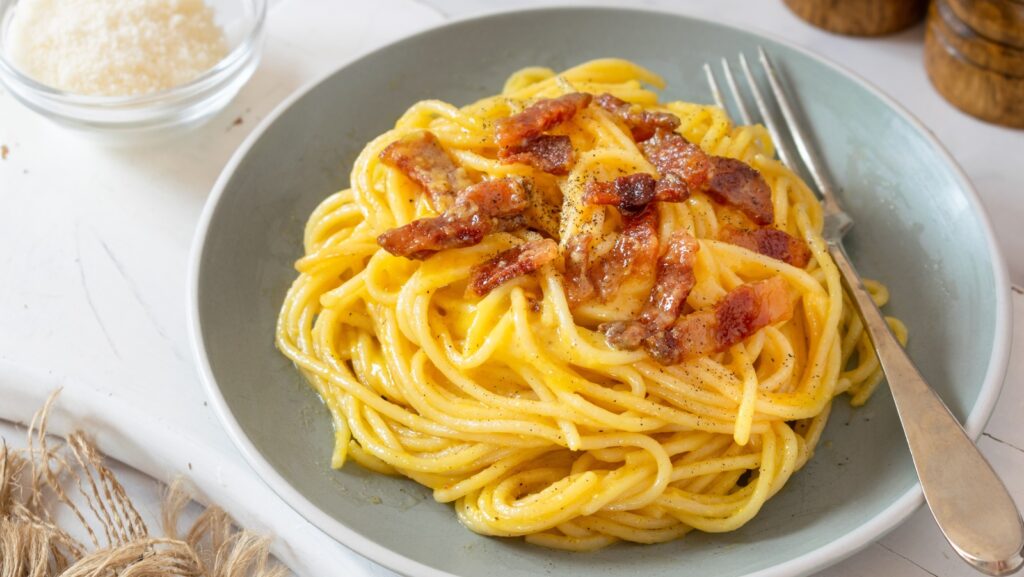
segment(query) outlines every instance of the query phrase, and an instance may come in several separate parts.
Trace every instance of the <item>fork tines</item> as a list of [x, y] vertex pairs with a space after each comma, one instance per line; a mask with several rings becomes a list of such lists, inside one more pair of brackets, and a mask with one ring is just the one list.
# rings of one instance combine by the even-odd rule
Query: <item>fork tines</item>
[[[799, 170], [796, 157], [788, 141], [782, 137], [782, 128], [786, 129], [818, 191], [824, 197], [828, 208], [839, 209], [833, 196], [833, 190], [822, 169], [822, 162], [809, 142], [789, 98], [769, 57], [762, 47], [758, 47], [758, 61], [762, 73], [767, 80], [767, 85], [782, 118], [770, 106], [760, 85], [756, 80], [751, 65], [743, 53], [739, 54], [738, 61], [751, 96], [762, 121], [768, 130], [783, 163], [795, 172]], [[735, 74], [727, 59], [723, 58], [721, 62], [721, 73], [730, 92], [738, 118], [745, 125], [753, 122]], [[711, 65], [705, 62], [704, 70], [713, 98], [718, 106], [728, 111], [728, 107]]]

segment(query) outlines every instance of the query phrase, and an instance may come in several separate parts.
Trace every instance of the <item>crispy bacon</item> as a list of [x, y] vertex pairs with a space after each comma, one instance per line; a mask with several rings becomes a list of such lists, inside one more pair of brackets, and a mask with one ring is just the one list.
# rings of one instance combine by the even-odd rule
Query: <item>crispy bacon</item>
[[725, 242], [746, 248], [758, 253], [787, 263], [798, 268], [806, 268], [811, 256], [811, 252], [803, 241], [781, 230], [767, 227], [749, 230], [726, 227], [720, 235], [720, 239]]
[[619, 118], [630, 128], [634, 141], [641, 142], [653, 137], [658, 129], [673, 131], [681, 124], [679, 118], [669, 113], [646, 111], [608, 93], [604, 93], [596, 97], [594, 101], [597, 105]]
[[650, 336], [651, 330], [647, 325], [637, 320], [627, 320], [623, 321], [616, 321], [600, 324], [598, 330], [605, 334], [607, 343], [614, 348], [621, 350], [635, 350]]
[[677, 319], [686, 300], [696, 283], [696, 278], [693, 270], [696, 263], [696, 255], [700, 248], [698, 241], [684, 230], [674, 231], [668, 242], [666, 253], [659, 259], [656, 281], [649, 298], [648, 305], [640, 315], [640, 321], [659, 330], [666, 328]]
[[544, 172], [557, 175], [567, 174], [574, 161], [574, 151], [569, 137], [562, 135], [539, 135], [528, 141], [525, 145], [509, 149], [503, 149], [500, 154], [503, 163], [518, 163], [530, 165]]
[[603, 205], [616, 205], [625, 213], [630, 213], [638, 211], [654, 200], [657, 181], [650, 175], [643, 172], [617, 178], [611, 181], [588, 181], [584, 190], [583, 201], [588, 204]]
[[734, 206], [759, 225], [770, 225], [774, 219], [770, 187], [758, 171], [741, 161], [725, 157], [709, 156], [697, 146], [676, 133], [659, 129], [652, 138], [642, 143], [641, 147], [645, 155], [654, 165], [663, 178], [669, 174], [674, 174], [684, 181], [691, 191], [703, 191], [717, 202]]
[[513, 176], [497, 179], [486, 180], [461, 190], [457, 196], [457, 205], [470, 203], [476, 206], [483, 215], [495, 217], [507, 217], [521, 214], [528, 206], [531, 184], [527, 178]]
[[591, 257], [592, 237], [588, 234], [580, 234], [569, 239], [566, 244], [565, 279], [568, 301], [572, 308], [596, 297], [604, 301], [609, 299], [629, 275], [644, 274], [644, 268], [652, 266], [657, 260], [659, 245], [657, 232], [658, 214], [655, 205], [649, 204], [639, 214], [624, 214], [622, 231], [610, 251], [596, 260]]
[[652, 266], [658, 258], [659, 245], [657, 232], [658, 216], [656, 205], [651, 204], [635, 215], [624, 215], [623, 229], [611, 250], [591, 267], [590, 278], [596, 289], [598, 296], [605, 301], [609, 299], [629, 275], [642, 274], [644, 268]]
[[566, 287], [567, 296], [570, 307], [575, 307], [593, 298], [596, 294], [596, 289], [590, 277], [591, 263], [590, 252], [592, 237], [588, 234], [580, 234], [570, 238], [566, 243], [565, 258], [565, 272], [564, 276]]
[[712, 309], [695, 312], [679, 318], [672, 326], [649, 337], [644, 342], [645, 348], [654, 359], [664, 365], [676, 364], [687, 358], [723, 351], [749, 337], [762, 328], [791, 318], [794, 308], [794, 301], [791, 290], [781, 277], [773, 277], [766, 280], [742, 285], [726, 294]]
[[516, 149], [526, 147], [531, 140], [561, 123], [570, 119], [579, 111], [589, 105], [593, 96], [586, 93], [570, 93], [556, 98], [540, 100], [519, 113], [496, 121], [496, 138], [498, 146], [502, 149]]
[[770, 188], [759, 172], [744, 162], [734, 159], [722, 157], [711, 157], [711, 173], [706, 191], [716, 201], [734, 206], [759, 225], [771, 225], [774, 219]]
[[451, 211], [446, 211], [442, 216], [415, 220], [403, 226], [389, 230], [378, 236], [377, 243], [383, 248], [394, 255], [416, 260], [422, 260], [441, 250], [471, 246], [479, 243], [493, 228], [492, 220], [477, 213], [458, 215]]
[[698, 146], [677, 133], [665, 130], [658, 130], [653, 137], [645, 141], [641, 145], [643, 153], [654, 166], [662, 177], [672, 174], [681, 179], [691, 190], [698, 191], [704, 190], [707, 182], [711, 165], [710, 157]]
[[528, 107], [521, 113], [497, 120], [495, 134], [499, 149], [498, 155], [504, 163], [520, 163], [530, 165], [544, 172], [559, 175], [567, 174], [574, 160], [574, 153], [570, 139], [563, 135], [547, 135], [542, 133], [570, 119], [580, 110], [588, 106], [593, 96], [587, 93], [571, 93], [556, 98], [541, 100]]
[[435, 136], [428, 130], [407, 135], [387, 146], [380, 154], [381, 160], [386, 164], [396, 168], [409, 178], [423, 187], [428, 194], [433, 208], [440, 212], [449, 207], [455, 192], [472, 184], [465, 169], [457, 166]]
[[534, 272], [557, 257], [559, 253], [557, 243], [550, 239], [541, 239], [527, 242], [499, 253], [494, 257], [473, 267], [470, 277], [470, 289], [479, 296], [483, 296], [502, 284], [514, 278]]
[[378, 244], [392, 254], [412, 259], [423, 259], [441, 250], [470, 246], [480, 243], [488, 233], [504, 230], [514, 230], [524, 225], [522, 214], [528, 206], [528, 182], [519, 176], [485, 181], [461, 190], [455, 200], [454, 205], [439, 216], [415, 220], [403, 226], [386, 231], [377, 238]]
[[615, 205], [624, 213], [637, 213], [652, 201], [679, 202], [686, 200], [690, 195], [690, 191], [683, 181], [671, 172], [659, 181], [645, 172], [616, 178], [612, 181], [590, 181], [586, 184], [583, 198], [585, 203], [599, 205]]
[[638, 348], [646, 338], [655, 333], [667, 329], [679, 317], [686, 300], [696, 283], [696, 279], [693, 269], [700, 246], [696, 239], [682, 230], [673, 233], [668, 243], [667, 249], [658, 262], [656, 280], [644, 308], [637, 319], [607, 323], [599, 327], [605, 334], [609, 344], [618, 349], [632, 350]]

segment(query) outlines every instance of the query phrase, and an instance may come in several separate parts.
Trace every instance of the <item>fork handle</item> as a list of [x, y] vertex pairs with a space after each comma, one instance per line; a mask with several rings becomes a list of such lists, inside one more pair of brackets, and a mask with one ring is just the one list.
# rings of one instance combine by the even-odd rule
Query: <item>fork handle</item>
[[948, 409], [922, 376], [891, 331], [885, 319], [861, 281], [841, 244], [830, 241], [829, 251], [840, 271], [844, 283], [860, 315], [887, 378], [926, 500], [942, 533], [959, 555], [978, 570], [991, 575], [1005, 575], [1015, 572], [1024, 564], [1024, 526], [1014, 502], [1003, 483]]

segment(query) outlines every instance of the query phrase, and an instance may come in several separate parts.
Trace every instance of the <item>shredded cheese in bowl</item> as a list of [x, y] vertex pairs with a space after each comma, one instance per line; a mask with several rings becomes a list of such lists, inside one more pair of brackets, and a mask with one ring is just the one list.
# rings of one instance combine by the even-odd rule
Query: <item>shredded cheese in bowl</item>
[[163, 90], [189, 82], [217, 64], [227, 54], [227, 44], [222, 29], [215, 23], [213, 11], [203, 0], [20, 0], [10, 25], [7, 49], [11, 60], [23, 73], [48, 86], [71, 93], [110, 96], [142, 95]]

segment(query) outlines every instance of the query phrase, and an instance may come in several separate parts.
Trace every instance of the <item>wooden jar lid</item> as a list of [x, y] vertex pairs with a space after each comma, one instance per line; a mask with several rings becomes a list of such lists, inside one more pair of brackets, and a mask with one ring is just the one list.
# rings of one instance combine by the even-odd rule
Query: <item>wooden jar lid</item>
[[785, 4], [802, 19], [816, 26], [835, 33], [858, 36], [877, 36], [896, 32], [911, 26], [922, 19], [927, 8], [928, 0], [785, 0]]
[[1024, 129], [1024, 64], [1024, 51], [990, 41], [959, 23], [944, 0], [937, 0], [929, 12], [925, 41], [925, 67], [934, 86], [950, 102], [965, 112], [986, 121]]
[[1008, 44], [1020, 48], [1024, 48], [1024, 2], [1017, 0], [947, 0], [948, 7], [956, 16], [960, 20], [980, 35], [997, 42]]
[[1024, 76], [1024, 48], [1019, 48], [987, 38], [975, 31], [964, 21], [959, 19], [952, 6], [953, 0], [934, 2], [929, 13], [928, 26], [935, 26], [943, 39], [968, 61], [979, 67], [1013, 76]]

